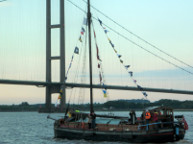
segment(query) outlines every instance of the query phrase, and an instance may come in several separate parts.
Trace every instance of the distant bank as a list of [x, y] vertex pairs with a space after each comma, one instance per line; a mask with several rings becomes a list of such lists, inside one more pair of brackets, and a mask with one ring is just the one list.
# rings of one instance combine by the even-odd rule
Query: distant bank
[[[149, 107], [160, 106], [167, 106], [172, 108], [176, 111], [193, 111], [193, 101], [182, 101], [174, 100], [162, 99], [162, 100], [151, 102], [147, 100], [123, 100], [109, 101], [105, 103], [95, 103], [94, 106], [95, 110], [98, 111], [105, 111], [109, 110], [114, 111], [121, 111], [140, 110], [138, 111], [145, 109]], [[0, 105], [0, 112], [9, 112], [36, 111], [40, 111], [45, 108], [45, 104], [37, 104], [31, 105], [27, 103], [29, 102], [22, 102], [21, 104], [17, 105]], [[83, 111], [89, 111], [90, 104], [74, 104], [69, 106], [71, 107], [69, 108], [77, 109]], [[56, 108], [53, 103], [52, 106], [52, 111], [55, 112], [59, 111], [59, 108]]]

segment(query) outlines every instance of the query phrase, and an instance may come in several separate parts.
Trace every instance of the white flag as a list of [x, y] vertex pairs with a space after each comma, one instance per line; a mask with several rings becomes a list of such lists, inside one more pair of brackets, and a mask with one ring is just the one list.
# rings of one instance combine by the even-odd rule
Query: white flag
[[88, 25], [88, 23], [87, 18], [84, 18], [83, 23], [83, 25]]

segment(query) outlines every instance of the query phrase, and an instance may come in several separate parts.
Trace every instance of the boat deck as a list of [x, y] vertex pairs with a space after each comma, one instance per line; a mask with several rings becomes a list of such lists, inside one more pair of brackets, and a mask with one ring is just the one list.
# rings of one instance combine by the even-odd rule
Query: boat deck
[[[120, 125], [112, 124], [96, 124], [96, 126], [94, 130], [97, 131], [133, 131], [131, 132], [136, 131], [140, 132], [139, 131], [153, 130], [162, 129], [163, 127], [166, 128], [166, 127], [168, 128], [172, 128], [172, 127], [171, 123], [167, 124], [168, 126], [159, 123], [151, 123], [147, 125], [148, 124], [141, 124], [138, 123], [134, 124], [118, 124]], [[59, 127], [64, 128], [80, 129], [85, 130], [92, 130], [94, 129], [89, 129], [89, 124], [84, 122], [66, 122], [62, 120], [61, 119]]]

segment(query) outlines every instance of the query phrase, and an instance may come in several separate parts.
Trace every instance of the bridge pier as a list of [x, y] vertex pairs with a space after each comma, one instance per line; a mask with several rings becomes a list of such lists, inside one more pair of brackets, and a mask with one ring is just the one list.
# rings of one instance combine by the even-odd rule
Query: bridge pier
[[46, 89], [46, 100], [45, 109], [43, 111], [48, 113], [51, 112], [51, 108], [52, 110], [51, 105], [51, 95], [52, 95], [50, 86], [47, 86]]
[[[65, 36], [64, 25], [64, 0], [60, 0], [60, 11], [59, 9], [60, 15], [60, 24], [51, 25], [51, 0], [46, 0], [46, 82], [50, 83], [52, 82], [51, 71], [51, 64], [52, 60], [58, 60], [60, 63], [60, 83], [62, 83], [63, 84], [56, 88], [54, 85], [46, 86], [46, 99], [45, 112], [52, 112], [51, 97], [52, 93], [60, 93], [61, 88], [62, 89], [62, 93], [61, 91], [62, 96], [60, 105], [61, 111], [64, 111], [66, 99], [65, 80], [65, 41], [64, 34]], [[59, 28], [60, 30], [60, 55], [58, 56], [52, 56], [51, 53], [51, 29], [53, 29], [54, 28]]]

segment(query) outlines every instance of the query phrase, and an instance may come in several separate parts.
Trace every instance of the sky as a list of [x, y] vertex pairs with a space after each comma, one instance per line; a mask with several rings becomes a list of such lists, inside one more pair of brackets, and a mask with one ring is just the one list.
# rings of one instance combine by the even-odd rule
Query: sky
[[[193, 59], [192, 55], [193, 51], [193, 33], [192, 0], [172, 0], [168, 1], [164, 0], [143, 0], [139, 1], [133, 0], [91, 0], [91, 5], [99, 10], [128, 30], [146, 40], [160, 49], [190, 65], [193, 66]], [[23, 0], [8, 0], [0, 3], [0, 79], [30, 80], [35, 81], [45, 81], [45, 77], [46, 25], [46, 0], [35, 0], [31, 1]], [[109, 30], [108, 36], [114, 44], [116, 49], [122, 56], [124, 63], [131, 65], [131, 69], [134, 73], [134, 77], [142, 87], [164, 88], [169, 89], [193, 90], [193, 75], [186, 72], [164, 61], [145, 51], [139, 47], [131, 43], [107, 28]], [[103, 66], [106, 84], [127, 86], [134, 86], [130, 78], [125, 70], [119, 62], [108, 41], [98, 21], [93, 19], [93, 22]], [[65, 0], [65, 14], [66, 58], [66, 69], [68, 68], [75, 46], [79, 46], [82, 52], [85, 47], [78, 41], [83, 19], [87, 15], [67, 0]], [[45, 89], [32, 86], [24, 86], [6, 85], [0, 84], [0, 104], [18, 104], [24, 101], [32, 104], [45, 102]], [[91, 8], [92, 16], [95, 18], [100, 18], [105, 24], [134, 42], [159, 56], [176, 65], [193, 73], [193, 69], [174, 60], [153, 48], [124, 30], [95, 10]], [[140, 99], [145, 97], [139, 92], [108, 90], [109, 99], [104, 99], [101, 90], [95, 90], [93, 99], [97, 102], [104, 102], [108, 100], [123, 99]], [[193, 96], [189, 95], [166, 94], [156, 93], [148, 93], [148, 100], [153, 101], [161, 99], [193, 100]], [[75, 74], [79, 65], [83, 64], [78, 60], [83, 59], [82, 56], [75, 56], [73, 63], [68, 79], [69, 82], [78, 82], [84, 80], [76, 79]], [[59, 30], [53, 28], [52, 33], [52, 56], [59, 56]], [[51, 24], [58, 24], [59, 20], [59, 0], [52, 0]], [[99, 84], [95, 47], [93, 42], [93, 62], [94, 83]], [[52, 62], [52, 77], [53, 81], [59, 81], [58, 61]], [[67, 89], [67, 100], [79, 98], [78, 93], [79, 89], [75, 90]], [[86, 11], [86, 6], [84, 0], [69, 0]], [[89, 102], [88, 89], [80, 94], [85, 95], [84, 102]], [[55, 94], [51, 97], [54, 104], [58, 95]], [[88, 77], [84, 81], [88, 83]], [[88, 64], [86, 64], [86, 71], [88, 68]], [[89, 73], [85, 72], [86, 76]]]

